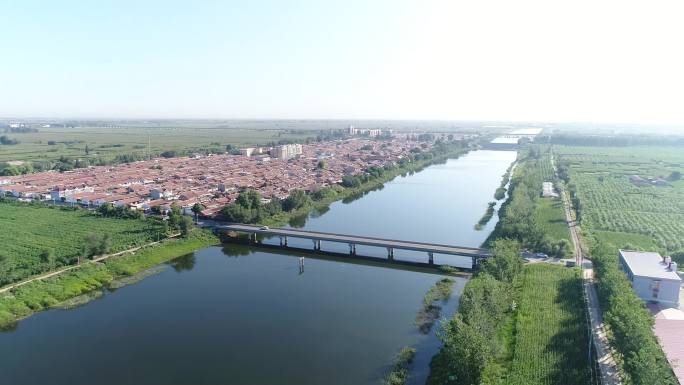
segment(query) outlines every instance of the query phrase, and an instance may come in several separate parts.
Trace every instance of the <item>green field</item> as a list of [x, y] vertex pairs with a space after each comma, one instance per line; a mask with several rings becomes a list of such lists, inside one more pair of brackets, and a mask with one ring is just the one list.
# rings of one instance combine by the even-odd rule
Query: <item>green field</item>
[[[52, 268], [70, 264], [80, 255], [84, 239], [89, 234], [109, 234], [111, 238], [111, 252], [120, 251], [156, 240], [158, 236], [164, 237], [162, 226], [159, 221], [132, 219], [103, 218], [83, 209], [64, 208], [8, 202], [0, 202], [0, 254], [3, 258], [0, 262], [0, 285], [11, 283], [35, 274], [47, 271]], [[46, 261], [41, 260], [40, 255], [44, 250], [53, 254], [56, 259], [53, 267]]]
[[[236, 146], [254, 145], [285, 140], [301, 141], [309, 137], [315, 138], [318, 131], [296, 131], [276, 128], [259, 130], [254, 129], [148, 125], [141, 127], [133, 126], [109, 127], [42, 128], [36, 133], [14, 133], [6, 135], [20, 142], [16, 145], [0, 145], [0, 162], [15, 161], [54, 161], [62, 157], [88, 159], [92, 163], [98, 159], [112, 160], [118, 155], [137, 154], [143, 156], [148, 155], [148, 142], [152, 154], [158, 154], [164, 151], [181, 151], [215, 148], [224, 150], [227, 143]], [[90, 149], [86, 155], [86, 145]]]
[[541, 264], [532, 264], [524, 267], [521, 277], [521, 286], [518, 298], [518, 307], [515, 313], [515, 331], [509, 375], [503, 383], [511, 385], [521, 385], [590, 384], [590, 364], [587, 357], [588, 335], [586, 312], [582, 294], [582, 283], [578, 270], [555, 265]]
[[[663, 252], [671, 252], [684, 249], [684, 181], [668, 179], [675, 172], [684, 173], [684, 148], [671, 146], [653, 147], [636, 146], [632, 147], [582, 147], [554, 146], [554, 152], [558, 155], [559, 165], [566, 170], [571, 190], [576, 190], [576, 197], [579, 202], [579, 213], [582, 229], [589, 238], [595, 237], [613, 244], [618, 247], [651, 249], [656, 247]], [[629, 178], [634, 175], [645, 178], [662, 178], [668, 182], [663, 186], [646, 185], [639, 186], [632, 183]]]

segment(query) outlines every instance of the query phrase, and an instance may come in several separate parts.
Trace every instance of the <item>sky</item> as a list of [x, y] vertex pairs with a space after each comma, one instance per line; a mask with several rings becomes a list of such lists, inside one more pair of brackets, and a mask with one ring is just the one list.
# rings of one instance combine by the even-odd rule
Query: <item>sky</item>
[[221, 1], [127, 0], [69, 1], [4, 0], [0, 2], [0, 117], [129, 118], [407, 119], [464, 120], [575, 121], [684, 124], [684, 3], [680, 0], [631, 1], [479, 0], [381, 0], [309, 1], [267, 0]]

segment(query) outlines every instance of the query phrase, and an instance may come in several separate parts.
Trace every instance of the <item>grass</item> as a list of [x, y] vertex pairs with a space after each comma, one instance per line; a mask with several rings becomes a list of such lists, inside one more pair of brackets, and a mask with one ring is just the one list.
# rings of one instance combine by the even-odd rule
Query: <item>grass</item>
[[543, 229], [544, 233], [555, 239], [565, 239], [571, 242], [571, 238], [566, 220], [565, 213], [562, 201], [560, 198], [550, 198], [538, 198], [536, 202], [536, 207], [535, 214], [538, 225]]
[[585, 309], [579, 270], [541, 263], [524, 266], [515, 316], [515, 332], [508, 376], [505, 383], [511, 385], [590, 384], [590, 363], [587, 358], [588, 339]]
[[58, 276], [39, 281], [34, 281], [5, 293], [0, 294], [0, 328], [12, 328], [17, 321], [39, 311], [69, 303], [72, 299], [112, 285], [115, 280], [122, 277], [131, 276], [151, 267], [184, 255], [205, 247], [219, 242], [211, 233], [196, 229], [188, 239], [170, 239], [163, 242], [159, 245], [144, 249], [138, 252], [110, 259], [103, 263], [86, 262], [79, 267]]
[[416, 354], [416, 349], [411, 347], [403, 347], [395, 358], [392, 370], [386, 377], [383, 382], [384, 385], [404, 385], [408, 379], [410, 366]]
[[[0, 261], [0, 285], [5, 285], [54, 268], [72, 263], [81, 253], [81, 247], [84, 237], [89, 234], [110, 234], [112, 242], [111, 252], [116, 252], [155, 241], [163, 230], [160, 221], [146, 220], [103, 218], [83, 209], [63, 208], [38, 204], [27, 204], [15, 202], [0, 201], [0, 254], [4, 257], [4, 261]], [[41, 260], [40, 253], [47, 250], [55, 256], [55, 262], [53, 266], [48, 262]]]
[[486, 224], [491, 220], [495, 211], [496, 202], [490, 202], [485, 212], [476, 225], [474, 226], [475, 230], [479, 231], [483, 229]]
[[416, 316], [416, 323], [421, 333], [426, 334], [430, 331], [435, 321], [439, 318], [441, 307], [438, 302], [448, 300], [452, 293], [454, 280], [450, 278], [442, 278], [433, 285], [424, 296], [423, 301], [423, 306]]

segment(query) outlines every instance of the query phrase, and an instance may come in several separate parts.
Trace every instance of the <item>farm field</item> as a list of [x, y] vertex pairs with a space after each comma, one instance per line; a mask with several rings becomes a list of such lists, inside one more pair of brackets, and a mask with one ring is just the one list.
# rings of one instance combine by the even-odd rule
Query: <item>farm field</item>
[[526, 265], [519, 279], [520, 290], [517, 296], [518, 307], [515, 313], [515, 333], [508, 376], [505, 383], [511, 385], [592, 384], [591, 365], [587, 358], [587, 350], [588, 340], [585, 309], [582, 293], [582, 284], [579, 271], [558, 265], [540, 264]]
[[[162, 225], [158, 221], [135, 219], [102, 218], [86, 210], [32, 205], [9, 202], [0, 202], [0, 278], [0, 286], [20, 280], [30, 276], [72, 263], [81, 254], [85, 236], [92, 234], [100, 235], [107, 234], [111, 236], [111, 252], [116, 252], [154, 241], [159, 235], [164, 236]], [[41, 252], [50, 252], [54, 257], [54, 267], [47, 261], [41, 259]]]
[[142, 127], [131, 126], [103, 127], [83, 127], [69, 128], [59, 127], [39, 128], [39, 132], [17, 133], [5, 134], [19, 141], [19, 144], [0, 146], [0, 162], [17, 161], [55, 161], [61, 157], [76, 158], [93, 161], [100, 158], [109, 161], [113, 160], [117, 155], [136, 155], [144, 156], [148, 155], [148, 138], [150, 146], [150, 151], [153, 155], [166, 151], [183, 151], [215, 148], [225, 151], [225, 145], [242, 146], [264, 144], [281, 140], [303, 141], [308, 137], [315, 138], [319, 131], [294, 131], [283, 129], [257, 129], [149, 125]]
[[554, 146], [553, 151], [557, 154], [560, 167], [566, 170], [571, 191], [575, 190], [576, 197], [579, 202], [579, 212], [582, 229], [590, 240], [601, 240], [622, 248], [657, 249], [664, 253], [671, 253], [684, 249], [684, 182], [679, 177], [684, 170], [684, 148], [672, 146], [596, 147]]

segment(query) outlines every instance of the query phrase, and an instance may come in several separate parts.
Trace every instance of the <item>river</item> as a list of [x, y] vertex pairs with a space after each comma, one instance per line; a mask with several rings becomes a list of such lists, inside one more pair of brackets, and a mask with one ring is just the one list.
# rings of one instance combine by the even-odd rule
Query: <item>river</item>
[[[379, 384], [389, 369], [394, 355], [404, 346], [415, 346], [418, 350], [410, 384], [424, 383], [430, 358], [440, 345], [433, 328], [429, 335], [420, 334], [414, 322], [424, 294], [442, 276], [429, 271], [371, 263], [352, 263], [336, 258], [305, 258], [304, 273], [299, 271], [297, 254], [235, 245], [202, 249], [162, 267], [159, 272], [137, 283], [105, 293], [103, 297], [76, 309], [44, 311], [20, 322], [16, 330], [0, 333], [0, 376], [2, 384], [213, 384], [348, 385]], [[495, 225], [496, 217], [481, 231], [473, 230], [500, 182], [502, 174], [515, 158], [515, 152], [476, 151], [390, 182], [383, 187], [351, 201], [333, 203], [328, 210], [295, 220], [290, 225], [312, 230], [444, 243], [475, 247], [481, 244]], [[466, 279], [457, 278], [451, 299], [443, 305], [445, 315], [454, 311]], [[396, 250], [394, 259], [425, 260], [426, 255]], [[466, 266], [469, 260], [435, 255], [435, 262]], [[384, 257], [386, 251], [358, 248], [357, 253]], [[323, 250], [347, 251], [346, 245], [324, 244]], [[311, 247], [310, 241], [290, 240], [292, 246]]]

